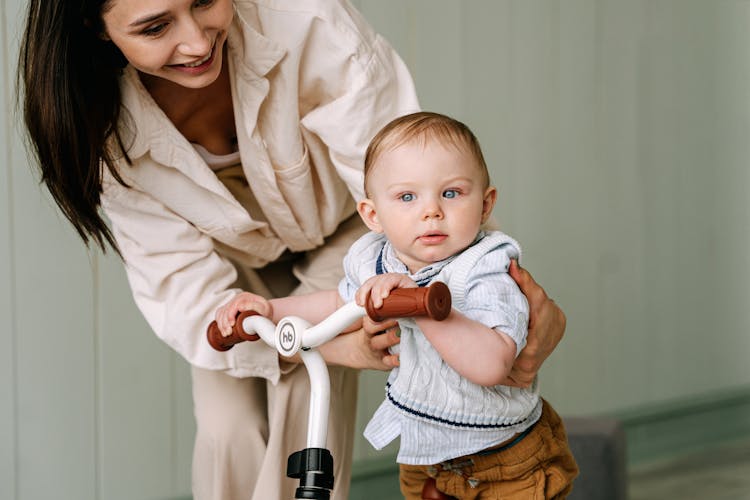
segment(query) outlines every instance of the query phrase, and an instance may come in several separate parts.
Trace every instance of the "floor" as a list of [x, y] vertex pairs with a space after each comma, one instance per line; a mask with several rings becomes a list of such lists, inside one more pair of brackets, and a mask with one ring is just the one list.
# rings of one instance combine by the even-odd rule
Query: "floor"
[[742, 441], [729, 444], [676, 459], [634, 468], [629, 474], [629, 500], [667, 500], [671, 499], [688, 500], [750, 500], [750, 441]]

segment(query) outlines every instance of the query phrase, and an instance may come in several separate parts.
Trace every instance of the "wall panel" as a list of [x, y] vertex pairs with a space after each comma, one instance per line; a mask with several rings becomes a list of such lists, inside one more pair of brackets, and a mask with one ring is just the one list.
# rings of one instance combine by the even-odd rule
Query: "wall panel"
[[99, 297], [98, 310], [98, 328], [99, 400], [102, 498], [127, 500], [135, 498], [167, 498], [173, 491], [174, 407], [171, 351], [155, 337], [133, 302], [121, 261], [114, 255], [99, 258], [99, 272], [96, 286]]
[[721, 297], [714, 317], [724, 320], [723, 332], [732, 332], [730, 339], [735, 349], [727, 349], [722, 341], [712, 342], [707, 347], [710, 358], [723, 360], [716, 367], [714, 376], [718, 384], [732, 384], [736, 380], [746, 380], [750, 372], [746, 354], [750, 351], [750, 336], [745, 334], [750, 323], [750, 310], [747, 306], [747, 298], [750, 294], [750, 283], [744, 270], [750, 269], [750, 253], [745, 250], [750, 243], [750, 198], [748, 194], [750, 183], [750, 170], [747, 165], [750, 154], [750, 83], [750, 44], [746, 42], [747, 27], [750, 22], [750, 2], [730, 3], [717, 10], [714, 20], [716, 34], [715, 75], [723, 75], [714, 81], [715, 109], [705, 120], [714, 127], [717, 144], [712, 148], [713, 156], [706, 170], [718, 174], [714, 186], [717, 194], [714, 208], [719, 217], [706, 266], [711, 270], [715, 285], [715, 293]]
[[[15, 346], [16, 342], [14, 322], [14, 261], [12, 240], [13, 234], [13, 192], [11, 188], [11, 171], [8, 167], [11, 160], [10, 148], [3, 147], [0, 164], [0, 347], [0, 407], [0, 498], [11, 500], [16, 498], [17, 447], [16, 442], [17, 415]], [[0, 44], [1, 50], [0, 79], [2, 91], [0, 98], [0, 139], [3, 145], [9, 145], [12, 139], [12, 88], [10, 84], [13, 67], [8, 59], [8, 55], [12, 29], [8, 24], [8, 6], [0, 3]]]
[[511, 132], [515, 123], [510, 111], [512, 104], [509, 78], [512, 62], [511, 26], [512, 2], [508, 1], [484, 0], [464, 3], [461, 32], [463, 48], [460, 61], [464, 87], [463, 98], [463, 118], [479, 139], [494, 185], [498, 188], [499, 194], [495, 210], [496, 221], [503, 227], [508, 220], [512, 220], [512, 205], [508, 194], [512, 192], [516, 171], [509, 163], [509, 153], [511, 146]]
[[[12, 160], [14, 193], [24, 194], [13, 198], [14, 254], [15, 288], [17, 390], [18, 394], [19, 494], [21, 498], [47, 498], [56, 496], [84, 500], [95, 497], [95, 481], [97, 470], [96, 450], [95, 383], [96, 379], [92, 263], [79, 241], [59, 215], [51, 209], [51, 200], [41, 192], [19, 152]], [[45, 481], [39, 481], [39, 471], [45, 471]]]
[[409, 3], [412, 11], [409, 28], [409, 35], [411, 46], [408, 63], [417, 87], [421, 105], [425, 109], [445, 113], [461, 119], [465, 118], [463, 105], [465, 86], [464, 81], [471, 76], [464, 74], [462, 60], [465, 55], [464, 39], [463, 3], [450, 0], [414, 0]]

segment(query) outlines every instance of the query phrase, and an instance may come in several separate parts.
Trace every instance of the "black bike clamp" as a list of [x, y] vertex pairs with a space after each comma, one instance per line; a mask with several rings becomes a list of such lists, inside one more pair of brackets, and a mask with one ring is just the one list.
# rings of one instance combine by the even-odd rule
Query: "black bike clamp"
[[321, 448], [307, 448], [289, 455], [287, 466], [287, 477], [300, 479], [300, 485], [295, 494], [295, 499], [329, 500], [334, 481], [333, 468], [333, 458], [329, 450]]

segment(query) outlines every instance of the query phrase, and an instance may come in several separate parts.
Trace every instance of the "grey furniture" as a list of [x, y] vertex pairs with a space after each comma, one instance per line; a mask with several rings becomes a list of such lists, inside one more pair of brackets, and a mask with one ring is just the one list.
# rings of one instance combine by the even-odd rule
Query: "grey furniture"
[[622, 426], [616, 419], [601, 417], [568, 417], [563, 419], [567, 431], [569, 443], [580, 469], [580, 475], [575, 481], [572, 493], [568, 496], [568, 500], [627, 500], [626, 439]]

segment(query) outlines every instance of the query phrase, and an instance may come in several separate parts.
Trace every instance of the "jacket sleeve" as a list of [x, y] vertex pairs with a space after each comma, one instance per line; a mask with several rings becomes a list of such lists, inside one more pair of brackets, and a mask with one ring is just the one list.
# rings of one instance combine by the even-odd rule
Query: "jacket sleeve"
[[193, 365], [207, 369], [223, 371], [234, 377], [259, 376], [276, 383], [280, 376], [277, 353], [262, 342], [242, 343], [223, 353], [212, 349], [206, 339], [206, 328], [213, 319], [215, 310], [233, 297], [239, 290], [232, 288], [237, 276], [233, 265], [214, 251], [213, 240], [147, 194], [134, 187], [126, 188], [109, 179], [105, 182], [102, 206], [111, 223], [114, 235], [123, 258], [127, 275], [136, 304], [157, 336]]
[[[320, 104], [301, 116], [301, 126], [319, 137], [328, 148], [331, 160], [356, 201], [364, 197], [362, 170], [365, 151], [372, 137], [387, 123], [398, 116], [419, 110], [419, 104], [411, 76], [404, 62], [384, 38], [373, 31], [361, 15], [349, 6], [341, 5], [334, 20], [316, 23], [308, 37], [308, 45], [328, 48], [320, 55], [309, 54], [305, 57], [322, 60], [323, 64], [307, 64], [303, 68], [301, 93], [313, 92], [326, 98], [318, 100]], [[310, 90], [311, 85], [304, 86], [304, 82], [314, 82], [315, 89]]]

